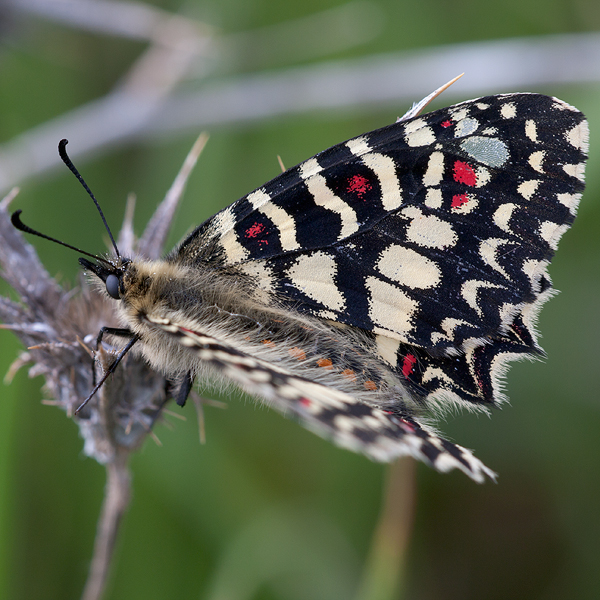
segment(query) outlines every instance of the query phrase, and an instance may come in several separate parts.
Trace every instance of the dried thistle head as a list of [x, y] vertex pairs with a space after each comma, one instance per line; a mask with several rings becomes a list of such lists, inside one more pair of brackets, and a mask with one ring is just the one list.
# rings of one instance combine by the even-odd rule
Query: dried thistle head
[[[40, 261], [35, 250], [12, 225], [8, 208], [18, 191], [14, 190], [0, 202], [0, 275], [17, 293], [19, 302], [0, 296], [0, 319], [4, 324], [2, 328], [12, 330], [27, 348], [11, 366], [8, 375], [9, 380], [19, 368], [28, 365], [30, 377], [41, 375], [45, 378], [44, 389], [56, 405], [64, 409], [77, 423], [84, 441], [84, 452], [103, 464], [111, 463], [137, 449], [148, 435], [168, 399], [169, 381], [161, 374], [151, 369], [142, 358], [130, 353], [84, 409], [75, 416], [75, 410], [93, 389], [93, 367], [98, 380], [114, 360], [119, 350], [105, 342], [94, 352], [95, 341], [100, 327], [118, 327], [113, 307], [106, 299], [91, 289], [82, 274], [77, 288], [71, 290], [61, 287], [48, 273]], [[135, 240], [132, 229], [133, 201], [128, 202], [124, 222], [117, 243], [126, 255], [140, 254], [148, 258], [156, 258], [160, 255], [187, 179], [206, 141], [206, 136], [200, 136], [187, 158], [173, 185], [160, 205], [139, 240]]]

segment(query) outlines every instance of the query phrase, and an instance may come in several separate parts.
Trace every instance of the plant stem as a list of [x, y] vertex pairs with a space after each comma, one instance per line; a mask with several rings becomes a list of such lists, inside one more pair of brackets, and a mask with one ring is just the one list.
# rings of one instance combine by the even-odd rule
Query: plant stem
[[129, 470], [127, 464], [127, 453], [118, 453], [113, 461], [107, 464], [107, 480], [102, 511], [98, 523], [93, 556], [88, 577], [81, 600], [100, 600], [106, 588], [111, 562], [113, 556], [120, 524], [130, 501], [131, 493], [130, 485], [131, 481]]
[[411, 458], [403, 458], [388, 466], [381, 512], [374, 532], [370, 550], [356, 600], [398, 600], [404, 596], [404, 570], [407, 550], [413, 523], [416, 491], [415, 472], [415, 461]]

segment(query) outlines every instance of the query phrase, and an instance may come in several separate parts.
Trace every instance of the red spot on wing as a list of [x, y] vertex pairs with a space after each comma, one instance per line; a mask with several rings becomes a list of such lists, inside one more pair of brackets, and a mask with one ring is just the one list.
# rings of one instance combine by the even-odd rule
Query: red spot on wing
[[465, 194], [459, 194], [461, 195], [457, 195], [453, 196], [451, 206], [453, 208], [458, 208], [468, 202], [468, 196]]
[[246, 230], [246, 237], [249, 238], [253, 238], [258, 236], [264, 229], [264, 225], [260, 223], [256, 222], [251, 226], [251, 227]]
[[[246, 230], [245, 235], [246, 238], [257, 238], [262, 235], [263, 236], [268, 235], [268, 231], [266, 231], [265, 225], [262, 223], [256, 222]], [[261, 239], [257, 239], [258, 244], [264, 244], [268, 245], [268, 240], [263, 238]]]
[[417, 427], [407, 420], [392, 411], [384, 410], [385, 413], [391, 415], [391, 421], [396, 424], [401, 426], [405, 431], [412, 432], [416, 431]]
[[446, 120], [441, 123], [441, 126], [444, 128], [450, 127], [452, 125], [452, 121], [450, 120]]
[[475, 186], [477, 182], [477, 178], [476, 174], [474, 170], [471, 166], [466, 163], [457, 160], [454, 165], [454, 180], [459, 183], [462, 183], [468, 186]]
[[405, 378], [408, 378], [412, 371], [417, 359], [414, 355], [410, 354], [406, 355], [403, 362], [402, 373]]
[[347, 192], [356, 194], [361, 200], [365, 194], [372, 189], [372, 186], [366, 178], [361, 175], [354, 175], [348, 179]]
[[310, 400], [304, 397], [302, 397], [299, 401], [300, 404], [305, 407], [308, 408], [312, 403]]
[[404, 428], [409, 430], [413, 433], [416, 429], [417, 428], [406, 420], [402, 418], [399, 419], [399, 420], [402, 425], [404, 426]]

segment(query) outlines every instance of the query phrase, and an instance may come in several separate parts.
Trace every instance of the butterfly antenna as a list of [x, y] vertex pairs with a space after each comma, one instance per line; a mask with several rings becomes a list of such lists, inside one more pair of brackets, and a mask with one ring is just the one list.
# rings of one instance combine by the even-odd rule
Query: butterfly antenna
[[31, 234], [56, 243], [76, 251], [77, 252], [88, 256], [100, 262], [102, 262], [110, 266], [112, 264], [105, 259], [96, 255], [89, 253], [71, 245], [46, 235], [33, 229], [22, 222], [20, 216], [22, 210], [19, 209], [11, 215], [11, 222], [15, 228], [26, 233]]
[[68, 143], [68, 139], [62, 139], [59, 143], [58, 148], [59, 154], [62, 160], [76, 177], [93, 201], [100, 215], [116, 253], [117, 257], [121, 257], [119, 251], [111, 231], [100, 206], [94, 195], [67, 154], [66, 150], [66, 146]]

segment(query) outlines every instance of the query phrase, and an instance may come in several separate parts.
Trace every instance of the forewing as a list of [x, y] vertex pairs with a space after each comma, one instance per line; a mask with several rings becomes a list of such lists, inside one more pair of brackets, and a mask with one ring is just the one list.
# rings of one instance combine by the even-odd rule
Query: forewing
[[517, 314], [533, 315], [551, 285], [545, 270], [563, 233], [572, 223], [583, 186], [587, 125], [582, 114], [560, 100], [535, 94], [511, 94], [477, 99], [377, 130], [328, 149], [284, 173], [216, 215], [188, 238], [178, 252], [184, 255], [192, 250], [197, 260], [218, 257], [224, 267], [235, 265], [252, 276], [254, 283], [294, 304], [299, 310], [366, 329], [438, 352], [463, 351], [474, 339], [485, 340], [509, 330]]

